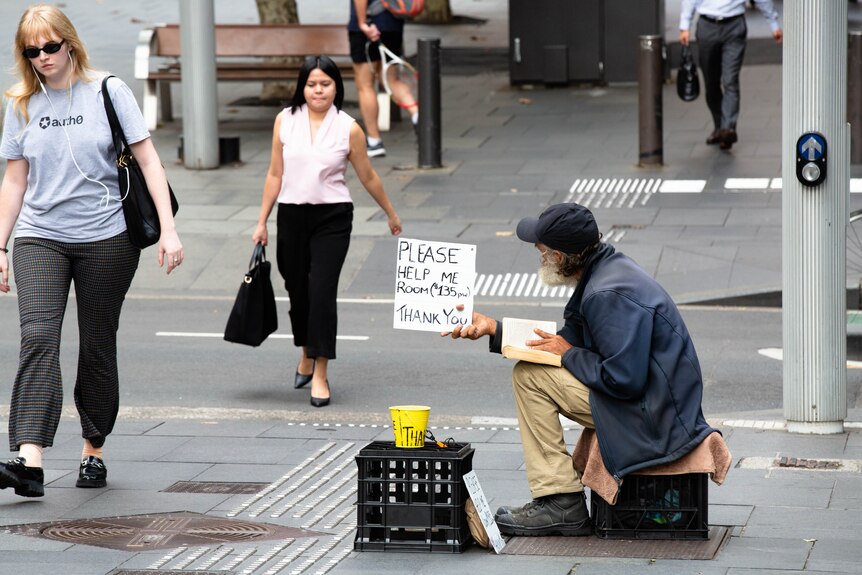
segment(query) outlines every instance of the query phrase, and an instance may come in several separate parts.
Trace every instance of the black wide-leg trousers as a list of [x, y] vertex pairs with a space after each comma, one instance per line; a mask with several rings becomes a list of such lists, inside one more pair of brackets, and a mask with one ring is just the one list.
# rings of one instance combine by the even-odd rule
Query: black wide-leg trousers
[[336, 302], [339, 278], [349, 247], [353, 216], [353, 204], [348, 202], [332, 204], [279, 204], [277, 216], [277, 264], [290, 299], [290, 317], [295, 346], [307, 347], [308, 357], [336, 358], [337, 313]]
[[127, 232], [108, 239], [83, 243], [68, 243], [36, 238], [15, 238], [13, 252], [13, 269], [18, 299], [21, 334], [19, 365], [12, 393], [9, 424], [9, 446], [14, 452], [25, 442], [47, 447], [52, 445], [61, 413], [63, 397], [60, 358], [61, 331], [71, 285], [73, 281], [78, 314], [79, 352], [74, 398], [81, 422], [82, 434], [95, 447], [101, 447], [114, 427], [119, 407], [119, 384], [116, 337], [122, 305], [139, 263], [140, 251], [129, 242]]

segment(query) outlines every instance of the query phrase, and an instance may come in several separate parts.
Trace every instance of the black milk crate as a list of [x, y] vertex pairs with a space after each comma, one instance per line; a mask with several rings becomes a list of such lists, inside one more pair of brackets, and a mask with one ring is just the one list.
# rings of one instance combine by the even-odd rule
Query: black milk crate
[[629, 475], [625, 477], [615, 505], [611, 506], [595, 493], [591, 493], [591, 511], [596, 533], [600, 537], [610, 539], [709, 539], [708, 514], [708, 474], [701, 473], [678, 475], [657, 476], [647, 475]]
[[427, 442], [423, 448], [396, 448], [394, 442], [374, 442], [361, 449], [356, 458], [358, 467], [357, 532], [354, 544], [354, 551], [421, 551], [454, 553], [464, 551], [472, 540], [467, 521], [464, 506], [469, 494], [462, 477], [471, 471], [474, 450], [469, 443], [457, 443], [447, 448], [440, 448], [436, 444]]

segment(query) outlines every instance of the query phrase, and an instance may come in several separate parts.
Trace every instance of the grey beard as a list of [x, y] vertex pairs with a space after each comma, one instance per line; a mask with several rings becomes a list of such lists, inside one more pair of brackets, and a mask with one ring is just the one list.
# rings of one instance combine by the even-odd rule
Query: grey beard
[[563, 285], [568, 285], [573, 287], [578, 283], [575, 277], [566, 276], [560, 273], [559, 267], [551, 262], [543, 261], [538, 271], [539, 280], [545, 285], [551, 287]]

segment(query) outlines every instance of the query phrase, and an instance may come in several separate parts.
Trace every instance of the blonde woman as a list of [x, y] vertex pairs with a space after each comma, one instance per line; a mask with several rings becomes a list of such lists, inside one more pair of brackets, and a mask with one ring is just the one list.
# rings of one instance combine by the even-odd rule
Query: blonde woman
[[[103, 446], [116, 420], [119, 402], [116, 336], [122, 304], [138, 265], [141, 251], [128, 241], [115, 163], [116, 156], [100, 90], [103, 75], [91, 69], [85, 47], [67, 16], [55, 7], [42, 4], [28, 7], [19, 22], [14, 45], [19, 83], [8, 90], [0, 151], [7, 164], [0, 191], [0, 292], [10, 292], [10, 250], [18, 299], [21, 330], [21, 351], [12, 393], [9, 421], [9, 445], [19, 456], [0, 465], [0, 489], [12, 488], [17, 495], [34, 498], [44, 495], [42, 449], [53, 445], [63, 397], [59, 356], [62, 323], [71, 284], [75, 287], [80, 345], [74, 396], [81, 423], [84, 442], [77, 487], [105, 487], [107, 472], [103, 459]], [[158, 263], [170, 273], [183, 262], [183, 249], [174, 225], [164, 171], [131, 91], [121, 80], [110, 79], [107, 87], [130, 145], [140, 164], [158, 210], [162, 231], [158, 246]], [[14, 245], [9, 243], [17, 221]]]

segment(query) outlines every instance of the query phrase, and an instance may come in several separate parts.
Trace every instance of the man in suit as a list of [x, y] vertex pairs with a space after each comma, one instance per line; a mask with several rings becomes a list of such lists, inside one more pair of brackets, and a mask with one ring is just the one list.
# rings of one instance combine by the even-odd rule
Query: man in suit
[[[696, 11], [699, 16], [696, 33], [700, 66], [703, 73], [705, 98], [713, 119], [714, 129], [705, 142], [709, 145], [718, 144], [721, 150], [729, 150], [738, 139], [736, 129], [740, 106], [739, 72], [742, 66], [746, 46], [747, 28], [745, 18], [746, 0], [682, 0], [680, 18], [680, 43], [687, 46], [690, 41], [690, 27]], [[782, 42], [783, 33], [779, 23], [779, 17], [771, 0], [754, 0], [754, 4], [768, 20], [774, 40], [778, 43]]]

